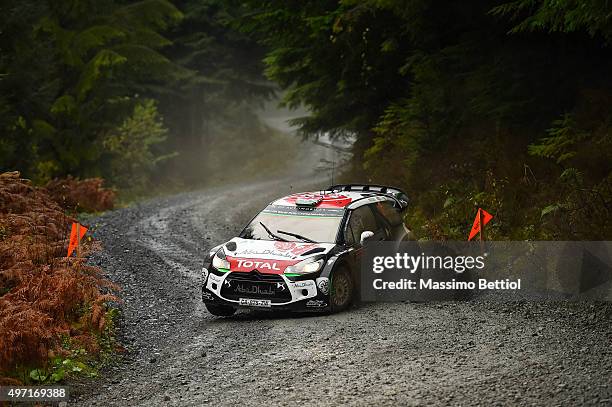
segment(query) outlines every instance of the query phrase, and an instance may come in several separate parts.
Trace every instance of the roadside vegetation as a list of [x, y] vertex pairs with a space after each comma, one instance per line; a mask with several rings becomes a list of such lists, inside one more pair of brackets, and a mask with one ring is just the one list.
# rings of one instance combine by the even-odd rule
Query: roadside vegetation
[[[73, 188], [67, 194], [51, 196], [46, 189], [35, 187], [16, 172], [0, 174], [0, 384], [54, 383], [74, 375], [97, 375], [95, 367], [105, 356], [115, 351], [114, 322], [118, 312], [107, 304], [118, 299], [114, 295], [118, 288], [101, 276], [101, 270], [97, 267], [87, 264], [85, 258], [67, 258], [68, 234], [73, 218], [66, 213], [74, 213], [73, 200], [83, 196], [86, 202], [103, 202], [106, 207], [113, 205], [109, 198], [110, 192], [100, 187], [98, 180], [80, 182], [73, 179], [68, 182]], [[97, 249], [97, 242], [85, 238], [83, 245], [83, 257]], [[69, 205], [61, 207], [57, 200], [64, 201]]]

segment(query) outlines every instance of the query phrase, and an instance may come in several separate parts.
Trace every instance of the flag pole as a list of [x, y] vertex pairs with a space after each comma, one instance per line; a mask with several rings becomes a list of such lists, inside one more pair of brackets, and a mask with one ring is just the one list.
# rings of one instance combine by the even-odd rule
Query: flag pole
[[80, 233], [80, 223], [77, 222], [76, 225], [77, 246], [76, 248], [77, 254], [77, 259], [79, 259], [81, 258]]
[[478, 214], [478, 220], [480, 228], [480, 232], [479, 237], [481, 242], [485, 240], [484, 232], [484, 228], [485, 226], [483, 223], [483, 219], [482, 212], [479, 207]]
[[481, 251], [483, 254], [485, 251], [485, 230], [485, 226], [483, 220], [482, 210], [479, 208], [477, 213], [479, 226], [480, 228], [479, 236]]

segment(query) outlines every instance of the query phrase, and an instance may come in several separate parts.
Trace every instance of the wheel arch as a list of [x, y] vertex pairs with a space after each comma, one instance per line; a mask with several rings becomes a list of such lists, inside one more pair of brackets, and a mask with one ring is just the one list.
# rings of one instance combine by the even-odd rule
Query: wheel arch
[[326, 265], [321, 273], [320, 277], [324, 277], [330, 279], [330, 285], [333, 284], [332, 277], [333, 272], [341, 268], [344, 268], [348, 270], [351, 276], [353, 285], [353, 303], [359, 303], [361, 300], [360, 290], [361, 292], [359, 269], [358, 264], [351, 265], [350, 249], [345, 251], [341, 252], [334, 255], [327, 261]]

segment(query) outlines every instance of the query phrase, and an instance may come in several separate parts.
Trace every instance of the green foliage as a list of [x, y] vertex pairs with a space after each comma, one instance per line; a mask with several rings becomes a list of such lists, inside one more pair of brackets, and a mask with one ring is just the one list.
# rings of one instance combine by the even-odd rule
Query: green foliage
[[558, 201], [543, 208], [540, 216], [546, 228], [551, 231], [551, 238], [562, 239], [570, 237], [577, 240], [607, 240], [612, 226], [610, 219], [610, 206], [612, 202], [612, 175], [594, 184], [586, 182], [582, 174], [576, 168], [567, 168], [561, 175], [556, 183], [556, 189], [563, 193], [556, 197]]
[[[315, 137], [321, 132], [356, 135], [354, 160], [364, 167], [365, 176], [373, 181], [403, 185], [413, 196], [414, 209], [408, 217], [428, 237], [465, 239], [478, 204], [497, 216], [491, 235], [496, 238], [539, 239], [602, 236], [610, 231], [608, 223], [594, 229], [576, 228], [578, 217], [571, 221], [573, 231], [560, 229], [549, 221], [570, 206], [577, 216], [576, 201], [604, 202], [597, 215], [606, 217], [609, 200], [604, 193], [612, 148], [609, 141], [610, 115], [604, 106], [610, 106], [612, 59], [608, 47], [612, 3], [604, 0], [590, 2], [539, 0], [522, 0], [506, 3], [483, 0], [456, 2], [448, 0], [362, 0], [291, 2], [248, 0], [252, 11], [242, 28], [258, 36], [269, 48], [265, 62], [267, 75], [287, 91], [285, 102], [291, 106], [307, 105], [313, 115], [297, 122], [305, 133]], [[589, 196], [578, 197], [580, 189]], [[573, 167], [576, 172], [561, 172]]]
[[0, 71], [5, 75], [0, 82], [2, 96], [0, 104], [5, 110], [2, 123], [3, 141], [0, 147], [2, 169], [21, 169], [23, 174], [43, 183], [50, 178], [69, 173], [86, 176], [98, 175], [102, 169], [97, 165], [103, 152], [98, 149], [101, 139], [129, 113], [137, 102], [136, 91], [143, 91], [154, 83], [169, 83], [189, 75], [189, 71], [167, 59], [159, 50], [170, 43], [160, 32], [181, 21], [182, 15], [176, 7], [166, 0], [145, 0], [128, 2], [79, 0], [68, 3], [44, 2], [31, 2], [13, 3], [7, 8], [8, 16], [1, 22], [4, 41], [0, 45], [4, 55], [0, 62]]
[[[109, 184], [126, 185], [125, 178], [121, 178], [116, 160], [109, 172], [106, 165], [111, 156], [121, 155], [109, 139], [117, 135], [117, 130], [133, 113], [135, 107], [150, 99], [158, 100], [159, 115], [164, 117], [170, 138], [167, 143], [155, 142], [155, 156], [167, 155], [174, 151], [183, 153], [183, 160], [158, 166], [143, 164], [140, 160], [128, 171], [146, 171], [136, 177], [141, 187], [154, 166], [159, 176], [174, 168], [171, 178], [184, 177], [202, 162], [213, 130], [226, 124], [229, 115], [238, 105], [256, 102], [273, 94], [273, 87], [263, 78], [261, 60], [262, 48], [235, 28], [235, 22], [246, 10], [240, 3], [217, 0], [128, 0], [76, 0], [65, 2], [25, 0], [21, 2], [4, 1], [0, 20], [0, 170], [20, 170], [23, 175], [40, 183], [69, 174], [83, 178], [95, 176], [119, 176], [118, 180], [108, 179]], [[114, 151], [105, 151], [104, 145], [113, 146]]]
[[[612, 202], [612, 186], [609, 182], [612, 178], [612, 168], [609, 164], [612, 150], [612, 142], [609, 136], [612, 118], [608, 112], [585, 111], [583, 106], [579, 110], [579, 119], [573, 114], [566, 114], [553, 122], [553, 126], [547, 131], [548, 135], [529, 146], [529, 153], [535, 156], [552, 160], [562, 168], [557, 179], [551, 180], [554, 189], [561, 192], [547, 198], [554, 201], [544, 207], [541, 212], [541, 218], [556, 239], [570, 236], [574, 238], [601, 240], [606, 240], [610, 229], [610, 209]], [[596, 98], [598, 102], [606, 103], [605, 99]], [[578, 126], [579, 121], [583, 127]]]
[[30, 370], [25, 378], [24, 382], [28, 384], [45, 385], [50, 385], [63, 382], [66, 378], [80, 376], [96, 377], [98, 373], [93, 363], [93, 359], [89, 356], [86, 350], [82, 348], [67, 350], [68, 356], [56, 356], [51, 359], [45, 368], [38, 368]]
[[109, 153], [108, 178], [113, 179], [116, 184], [123, 189], [140, 190], [150, 186], [149, 178], [159, 163], [172, 157], [175, 154], [165, 154], [161, 155], [158, 151], [161, 144], [166, 141], [168, 132], [159, 115], [155, 102], [151, 100], [146, 100], [135, 106], [133, 114], [128, 118], [116, 129], [109, 134], [103, 141], [104, 150]]
[[33, 381], [38, 382], [43, 382], [45, 381], [47, 377], [42, 370], [39, 369], [35, 369], [30, 372], [29, 376]]
[[591, 0], [587, 1], [567, 0], [518, 0], [497, 6], [491, 10], [491, 14], [512, 17], [520, 22], [510, 31], [514, 33], [536, 31], [561, 32], [566, 33], [586, 30], [592, 36], [599, 34], [604, 36], [608, 42], [612, 39], [612, 14], [610, 10], [610, 2], [606, 0]]
[[553, 127], [547, 130], [549, 137], [544, 137], [537, 142], [529, 146], [529, 153], [533, 155], [555, 160], [559, 164], [567, 161], [575, 156], [578, 145], [589, 138], [589, 133], [579, 131], [576, 127], [575, 119], [572, 115], [566, 114], [561, 119], [553, 121]]
[[[120, 55], [112, 50], [106, 49], [102, 49], [86, 64], [77, 84], [76, 85], [76, 93], [79, 101], [83, 101], [89, 92], [93, 89], [95, 84], [111, 72], [112, 69], [127, 62], [127, 58]], [[72, 95], [64, 95], [59, 98], [70, 97]]]

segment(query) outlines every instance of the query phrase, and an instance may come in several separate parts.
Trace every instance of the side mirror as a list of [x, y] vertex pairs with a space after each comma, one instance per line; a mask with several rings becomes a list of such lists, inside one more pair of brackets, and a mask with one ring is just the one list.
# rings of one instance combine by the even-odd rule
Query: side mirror
[[371, 231], [364, 231], [361, 233], [360, 240], [360, 244], [362, 245], [369, 239], [373, 236], [374, 236], [374, 233]]
[[402, 192], [395, 197], [399, 200], [400, 205], [399, 210], [399, 212], [402, 212], [406, 210], [408, 206], [409, 202], [408, 196]]

